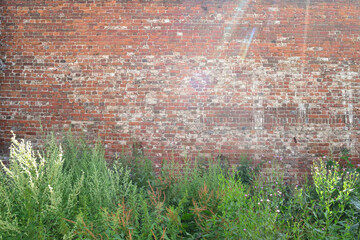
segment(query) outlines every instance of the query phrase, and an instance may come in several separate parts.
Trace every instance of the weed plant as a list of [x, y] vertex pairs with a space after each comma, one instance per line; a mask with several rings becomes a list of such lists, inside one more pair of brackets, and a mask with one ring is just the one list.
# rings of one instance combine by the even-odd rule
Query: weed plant
[[91, 148], [81, 141], [77, 142], [69, 134], [63, 144], [64, 150], [56, 142], [54, 136], [49, 139], [42, 153], [36, 152], [32, 149], [31, 142], [19, 141], [13, 136], [10, 151], [10, 162], [8, 166], [2, 165], [3, 169], [0, 173], [0, 221], [0, 239], [72, 239], [76, 234], [76, 227], [70, 221], [79, 220], [97, 221], [101, 216], [104, 209], [116, 209], [116, 203], [118, 199], [128, 199], [137, 191], [136, 186], [131, 183], [129, 171], [125, 170], [122, 166], [115, 164], [109, 169], [104, 159], [103, 148], [99, 143]]
[[88, 145], [82, 140], [76, 140], [71, 134], [67, 135], [59, 145], [54, 137], [50, 137], [41, 152], [35, 152], [29, 142], [19, 141], [13, 136], [10, 152], [10, 162], [7, 166], [3, 165], [0, 176], [0, 239], [358, 239], [360, 228], [359, 173], [344, 153], [341, 159], [346, 165], [342, 165], [332, 159], [318, 158], [314, 162], [309, 180], [300, 186], [288, 184], [284, 181], [284, 168], [280, 161], [262, 162], [255, 167], [248, 158], [243, 157], [239, 164], [231, 169], [222, 157], [209, 160], [198, 158], [193, 161], [185, 158], [182, 164], [173, 160], [163, 161], [160, 171], [156, 175], [150, 160], [139, 154], [128, 156], [123, 155], [110, 164], [105, 161], [103, 146], [99, 143]]

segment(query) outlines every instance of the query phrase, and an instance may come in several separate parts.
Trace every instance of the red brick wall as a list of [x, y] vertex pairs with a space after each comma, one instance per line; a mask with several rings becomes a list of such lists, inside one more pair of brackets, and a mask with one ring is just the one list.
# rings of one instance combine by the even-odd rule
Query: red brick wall
[[234, 161], [242, 153], [247, 153], [257, 159], [281, 156], [290, 173], [300, 172], [307, 168], [313, 156], [338, 152], [343, 147], [350, 149], [354, 163], [359, 163], [360, 85], [360, 3], [356, 0], [207, 0], [202, 1], [186, 0], [133, 1], [127, 0], [1, 0], [1, 59], [7, 68], [0, 73], [0, 148], [2, 153], [6, 153], [12, 129], [18, 136], [39, 142], [42, 136], [40, 127], [58, 132], [71, 126], [75, 132], [84, 132], [89, 139], [101, 138], [105, 142], [108, 156], [131, 148], [135, 141], [145, 154], [156, 161], [173, 154], [179, 157], [185, 150], [189, 155], [214, 156], [221, 154]]

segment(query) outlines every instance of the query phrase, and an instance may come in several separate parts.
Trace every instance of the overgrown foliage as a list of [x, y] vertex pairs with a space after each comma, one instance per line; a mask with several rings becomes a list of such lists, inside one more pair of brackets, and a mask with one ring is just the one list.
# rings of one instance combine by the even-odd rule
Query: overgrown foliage
[[63, 143], [64, 149], [56, 144], [54, 137], [50, 138], [42, 153], [36, 152], [32, 149], [30, 142], [18, 141], [13, 136], [10, 152], [10, 162], [8, 166], [3, 165], [3, 169], [0, 173], [0, 219], [0, 235], [2, 239], [73, 239], [77, 234], [76, 229], [68, 220], [82, 219], [88, 221], [97, 221], [102, 218], [103, 208], [116, 209], [117, 199], [128, 199], [137, 192], [137, 187], [131, 183], [130, 172], [120, 165], [115, 164], [108, 168], [104, 157], [103, 147], [99, 144], [91, 148], [81, 141], [77, 142], [69, 134]]
[[151, 162], [139, 153], [129, 156], [122, 156], [109, 165], [104, 158], [104, 147], [99, 143], [92, 147], [81, 140], [76, 140], [69, 133], [59, 146], [52, 136], [41, 152], [35, 152], [29, 142], [19, 141], [13, 136], [10, 152], [10, 162], [8, 166], [3, 165], [0, 176], [0, 239], [355, 239], [360, 237], [360, 227], [359, 174], [344, 152], [342, 159], [347, 165], [343, 166], [332, 159], [320, 158], [315, 160], [312, 169], [311, 179], [300, 187], [285, 184], [281, 162], [274, 160], [265, 164], [267, 168], [261, 168], [265, 161], [260, 163], [256, 168], [245, 156], [234, 169], [230, 169], [223, 157], [207, 161], [200, 158], [194, 161], [185, 160], [182, 164], [172, 161], [163, 161], [159, 174], [155, 174]]

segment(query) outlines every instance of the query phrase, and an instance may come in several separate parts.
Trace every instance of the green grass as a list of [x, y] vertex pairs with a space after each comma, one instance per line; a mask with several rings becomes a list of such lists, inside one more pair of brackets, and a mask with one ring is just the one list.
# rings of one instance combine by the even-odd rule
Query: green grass
[[116, 159], [109, 165], [105, 160], [103, 146], [99, 143], [91, 146], [67, 133], [60, 145], [51, 135], [41, 151], [34, 151], [30, 143], [13, 137], [10, 152], [10, 162], [7, 166], [3, 165], [0, 174], [0, 239], [358, 239], [360, 235], [360, 186], [359, 173], [350, 162], [345, 152], [341, 158], [347, 162], [345, 169], [332, 159], [319, 158], [315, 160], [309, 180], [300, 187], [284, 183], [281, 164], [273, 160], [266, 169], [262, 168], [263, 161], [256, 167], [244, 156], [237, 166], [231, 169], [222, 158], [205, 161], [200, 159], [192, 161], [185, 159], [181, 165], [171, 160], [163, 162], [159, 173], [155, 174], [151, 161], [142, 155], [122, 156]]

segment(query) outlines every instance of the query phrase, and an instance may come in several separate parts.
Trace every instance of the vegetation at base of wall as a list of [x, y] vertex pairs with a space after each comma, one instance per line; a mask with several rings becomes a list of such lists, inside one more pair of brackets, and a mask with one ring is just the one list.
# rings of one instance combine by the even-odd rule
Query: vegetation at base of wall
[[245, 156], [234, 169], [230, 169], [223, 158], [206, 161], [200, 159], [193, 161], [186, 160], [181, 164], [170, 160], [163, 162], [159, 173], [155, 174], [151, 162], [142, 155], [122, 156], [109, 164], [104, 160], [104, 147], [99, 143], [91, 147], [83, 141], [75, 139], [69, 133], [59, 145], [52, 136], [41, 151], [35, 152], [30, 143], [13, 137], [10, 152], [10, 163], [1, 167], [0, 175], [0, 239], [356, 239], [360, 237], [360, 183], [358, 170], [350, 163], [347, 153], [343, 152], [342, 160], [347, 163], [344, 167], [332, 159], [320, 158], [314, 160], [310, 179], [300, 187], [285, 183], [281, 163], [275, 160], [267, 163], [267, 168], [260, 170], [264, 162], [255, 167]]

